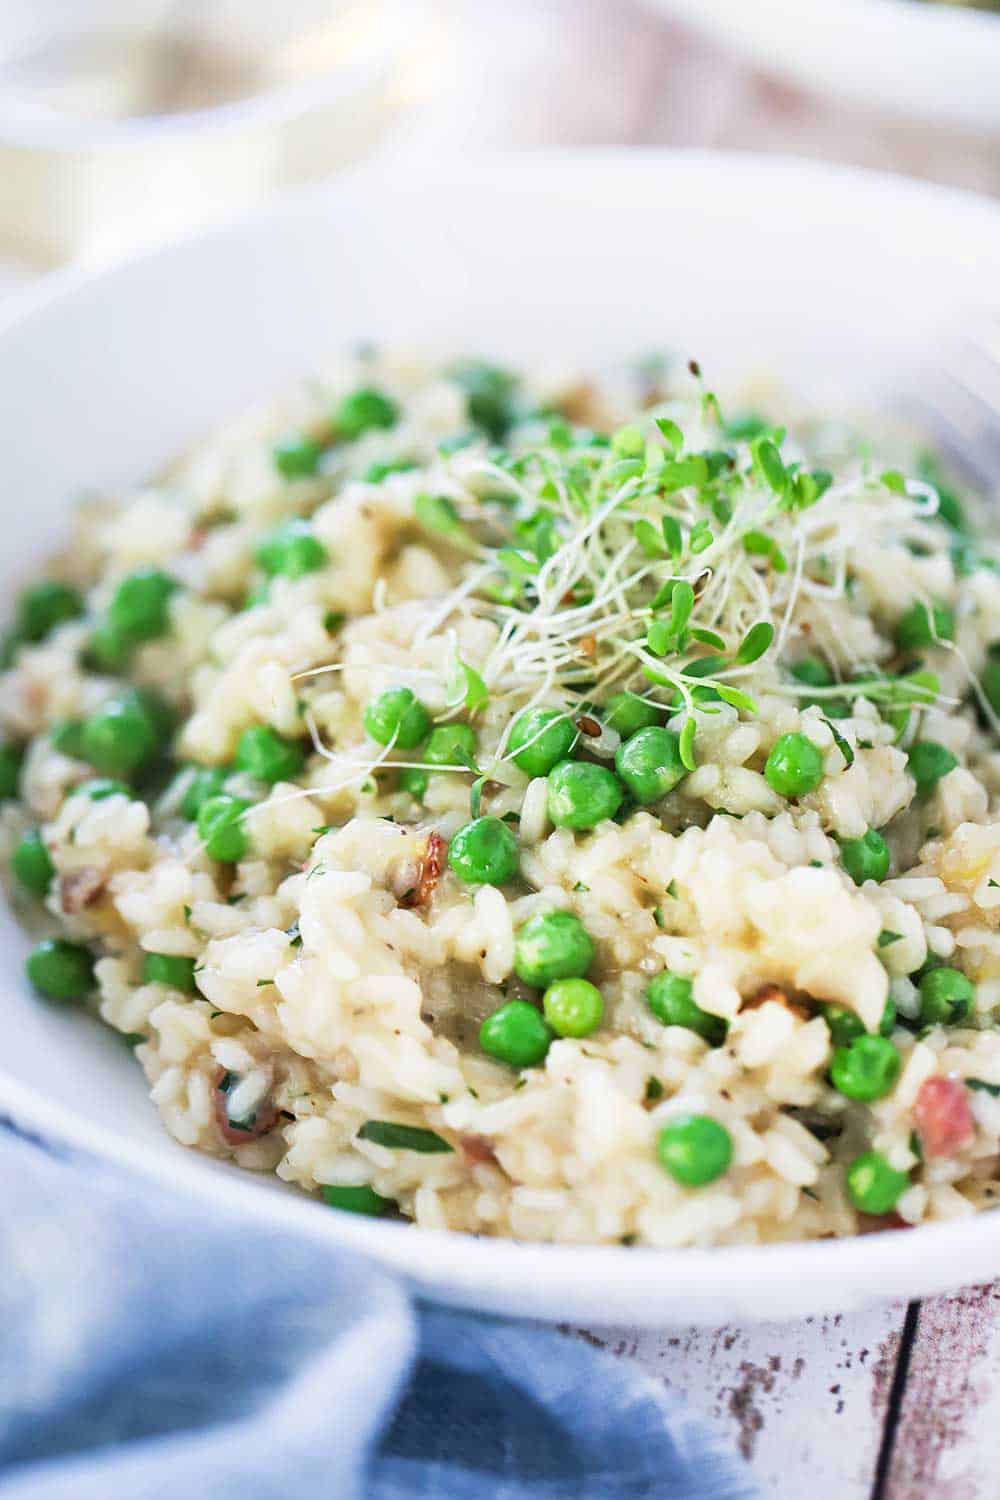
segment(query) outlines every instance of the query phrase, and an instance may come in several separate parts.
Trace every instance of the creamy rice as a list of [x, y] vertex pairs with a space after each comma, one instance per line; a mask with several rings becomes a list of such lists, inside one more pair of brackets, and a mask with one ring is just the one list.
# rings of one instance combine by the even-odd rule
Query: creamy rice
[[[841, 432], [815, 426], [795, 437], [727, 423], [698, 386], [594, 385], [556, 372], [518, 381], [364, 354], [229, 427], [140, 492], [88, 501], [50, 571], [80, 602], [40, 628], [25, 605], [0, 683], [0, 712], [8, 744], [24, 749], [15, 793], [0, 808], [15, 903], [93, 962], [93, 993], [76, 995], [132, 1042], [167, 1130], [181, 1143], [281, 1177], [338, 1205], [400, 1212], [422, 1225], [539, 1240], [702, 1246], [824, 1236], [970, 1214], [996, 1199], [1000, 1124], [1000, 773], [990, 647], [1000, 640], [1000, 578], [932, 484], [887, 470]], [[624, 800], [592, 827], [553, 826], [552, 780], [512, 759], [512, 721], [527, 708], [552, 707], [578, 736], [566, 759], [613, 773], [621, 745], [606, 700], [627, 687], [645, 698], [687, 762], [661, 797]], [[560, 1034], [556, 1004], [518, 975], [518, 934], [533, 917], [574, 912], [595, 947], [585, 977], [600, 990], [601, 1019], [584, 1035]], [[423, 760], [428, 735], [409, 747], [372, 738], [370, 704], [408, 687], [434, 723], [469, 726], [474, 764]], [[500, 820], [516, 850], [514, 873], [496, 885], [461, 879], [447, 853], [473, 816]], [[244, 799], [236, 857], [223, 858], [195, 817], [195, 773], [219, 766], [214, 793]], [[513, 1003], [512, 1017], [544, 1039], [534, 1065], [516, 1066], [482, 1048], [481, 1023]], [[114, 699], [158, 725], [155, 745], [108, 788], [131, 720], [101, 736], [92, 726]], [[157, 624], [129, 638], [121, 582], [165, 575]], [[286, 762], [276, 780], [248, 761], [246, 732], [266, 725]], [[662, 973], [679, 978], [695, 1030], [649, 1002]], [[786, 746], [819, 768], [807, 787], [781, 791], [775, 766]], [[675, 1172], [667, 1139], [698, 1146], [702, 1181]], [[729, 1144], [721, 1171], [704, 1167], [706, 1118]], [[856, 863], [871, 829], [884, 839], [888, 871]], [[669, 580], [692, 584], [691, 618], [669, 634], [685, 597]], [[377, 417], [355, 438], [345, 412]], [[292, 550], [281, 525], [303, 519]], [[858, 1158], [876, 1163], [859, 1190]]]

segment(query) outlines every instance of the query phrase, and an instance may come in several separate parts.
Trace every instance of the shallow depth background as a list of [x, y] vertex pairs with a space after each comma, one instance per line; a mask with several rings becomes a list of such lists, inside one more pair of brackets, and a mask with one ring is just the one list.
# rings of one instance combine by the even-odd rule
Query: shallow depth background
[[[244, 208], [280, 184], [325, 178], [347, 162], [379, 156], [412, 161], [464, 160], [475, 149], [594, 144], [677, 144], [800, 154], [900, 171], [992, 193], [1000, 192], [1000, 99], [993, 130], [961, 130], [942, 122], [926, 80], [914, 77], [910, 115], [890, 112], [870, 98], [846, 105], [811, 87], [790, 83], [765, 43], [752, 66], [740, 36], [706, 20], [730, 0], [700, 8], [687, 0], [481, 0], [287, 0], [279, 7], [270, 0], [3, 0], [0, 20], [0, 293], [42, 268], [74, 259], [97, 262]], [[925, 21], [995, 27], [996, 45], [982, 59], [1000, 97], [1000, 17], [912, 0], [871, 0], [898, 12], [901, 26]], [[818, 11], [846, 17], [836, 30], [845, 55], [870, 47], [857, 0], [789, 0], [788, 22]], [[933, 59], [939, 94], [949, 97], [949, 59]], [[782, 0], [767, 0], [766, 8], [782, 14]]]

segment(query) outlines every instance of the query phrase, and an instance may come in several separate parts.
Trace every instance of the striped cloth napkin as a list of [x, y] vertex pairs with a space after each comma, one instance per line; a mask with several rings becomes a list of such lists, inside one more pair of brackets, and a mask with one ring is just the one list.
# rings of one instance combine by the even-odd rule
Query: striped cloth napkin
[[747, 1500], [759, 1493], [736, 1460], [660, 1386], [592, 1348], [536, 1324], [501, 1321], [417, 1305], [390, 1275], [364, 1261], [169, 1193], [88, 1158], [56, 1151], [0, 1126], [0, 1495], [5, 1500], [330, 1500], [625, 1500]]

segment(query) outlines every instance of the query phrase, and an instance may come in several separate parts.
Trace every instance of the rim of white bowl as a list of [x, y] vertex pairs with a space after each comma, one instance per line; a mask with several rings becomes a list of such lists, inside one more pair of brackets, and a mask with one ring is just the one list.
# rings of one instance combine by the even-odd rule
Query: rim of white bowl
[[[39, 1093], [0, 1069], [0, 1112], [40, 1136], [137, 1171], [148, 1178], [268, 1224], [279, 1224], [371, 1257], [441, 1299], [490, 1306], [484, 1287], [498, 1280], [525, 1288], [525, 1315], [560, 1317], [585, 1314], [593, 1322], [613, 1322], [647, 1308], [649, 1323], [685, 1321], [685, 1301], [712, 1295], [743, 1307], [745, 1316], [778, 1317], [787, 1287], [809, 1281], [825, 1289], [816, 1299], [817, 1308], [857, 1305], [881, 1298], [943, 1290], [986, 1277], [1000, 1247], [1000, 1214], [988, 1211], [966, 1218], [920, 1225], [907, 1234], [891, 1231], [835, 1239], [678, 1249], [524, 1242], [335, 1214], [316, 1198], [266, 1189], [249, 1174], [164, 1139], [155, 1149], [125, 1138]], [[928, 200], [936, 212], [948, 209], [953, 233], [970, 233], [987, 226], [1000, 247], [1000, 203], [968, 191], [886, 173], [796, 158], [702, 149], [560, 148], [517, 156], [509, 152], [419, 172], [408, 164], [405, 177], [460, 189], [462, 183], [534, 178], [543, 183], [557, 174], [574, 174], [592, 186], [596, 173], [610, 169], [644, 179], [667, 171], [728, 177], [804, 191], [807, 184], [827, 202], [831, 194], [891, 195], [898, 201]], [[68, 267], [14, 294], [0, 314], [0, 339], [6, 330], [114, 278], [133, 263], [170, 258], [186, 245], [239, 236], [259, 221], [303, 214], [361, 183], [384, 192], [400, 172], [388, 165], [352, 167], [329, 183], [290, 189], [210, 230], [187, 234], [98, 270]]]

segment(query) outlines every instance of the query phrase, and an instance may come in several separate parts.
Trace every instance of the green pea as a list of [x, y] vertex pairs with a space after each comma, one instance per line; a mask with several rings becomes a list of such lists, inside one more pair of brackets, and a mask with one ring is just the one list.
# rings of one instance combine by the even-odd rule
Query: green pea
[[341, 1185], [327, 1185], [323, 1187], [322, 1194], [325, 1201], [329, 1206], [345, 1211], [370, 1216], [381, 1216], [396, 1207], [394, 1200], [382, 1197], [368, 1184], [355, 1186]]
[[848, 1046], [835, 1048], [830, 1069], [831, 1081], [838, 1092], [854, 1100], [869, 1102], [882, 1098], [891, 1091], [899, 1075], [901, 1064], [899, 1053], [886, 1037], [865, 1034], [851, 1042]]
[[457, 723], [438, 726], [431, 733], [423, 750], [421, 758], [430, 765], [475, 765], [476, 737], [474, 730], [469, 725]]
[[574, 913], [560, 910], [541, 912], [528, 920], [516, 933], [514, 968], [518, 976], [527, 984], [543, 988], [558, 979], [585, 976], [594, 958], [594, 944], [582, 922]]
[[427, 771], [417, 767], [407, 767], [400, 770], [398, 778], [398, 784], [401, 791], [405, 792], [418, 802], [422, 802], [426, 794], [429, 782], [429, 776]]
[[515, 419], [513, 400], [516, 382], [514, 377], [502, 369], [476, 361], [466, 361], [451, 370], [452, 377], [465, 393], [467, 417], [485, 432], [496, 442], [501, 442]]
[[558, 1036], [580, 1038], [597, 1030], [603, 1018], [603, 999], [600, 990], [588, 980], [576, 977], [557, 980], [546, 989], [543, 999], [544, 1016]]
[[82, 734], [83, 726], [82, 721], [74, 720], [66, 720], [53, 725], [49, 735], [52, 747], [60, 753], [69, 757], [79, 759], [83, 758]]
[[193, 994], [197, 993], [197, 986], [195, 978], [195, 960], [191, 957], [153, 953], [145, 953], [143, 964], [142, 977], [144, 983], [159, 983], [178, 990]]
[[[824, 687], [833, 685], [835, 680], [833, 672], [823, 660], [813, 655], [802, 659], [790, 667], [791, 677], [807, 686]], [[798, 700], [800, 707], [819, 706], [826, 719], [839, 719], [851, 716], [851, 708], [845, 699], [801, 694]]]
[[834, 1002], [829, 1002], [821, 1005], [820, 1012], [828, 1027], [833, 1045], [838, 1048], [847, 1048], [857, 1039], [867, 1034], [863, 1023], [857, 1013], [844, 1005]]
[[396, 747], [407, 749], [414, 747], [427, 737], [432, 723], [430, 714], [409, 688], [399, 687], [386, 690], [366, 707], [363, 717], [364, 727], [371, 738], [384, 745], [393, 742]]
[[231, 772], [230, 768], [223, 766], [213, 766], [196, 769], [184, 792], [180, 805], [180, 811], [183, 817], [191, 821], [196, 819], [203, 803], [222, 792], [224, 784]]
[[975, 987], [965, 974], [955, 968], [943, 966], [925, 972], [919, 981], [920, 1017], [925, 1024], [945, 1024], [954, 1025], [966, 1019], [971, 1012], [975, 997]]
[[0, 745], [0, 799], [10, 799], [18, 796], [20, 774], [23, 761], [23, 748], [8, 742]]
[[646, 992], [646, 1003], [653, 1014], [665, 1025], [682, 1027], [693, 1031], [714, 1047], [721, 1045], [725, 1039], [728, 1028], [724, 1020], [703, 1010], [693, 999], [693, 979], [667, 971], [655, 976]]
[[957, 759], [952, 752], [938, 742], [927, 740], [915, 742], [908, 751], [908, 768], [915, 781], [918, 795], [925, 796], [931, 792], [939, 780], [946, 775], [958, 765]]
[[564, 760], [555, 766], [548, 776], [547, 803], [548, 815], [554, 826], [575, 829], [589, 829], [614, 816], [624, 798], [624, 786], [610, 769], [589, 762]]
[[919, 650], [933, 646], [938, 640], [950, 641], [954, 639], [955, 625], [953, 610], [937, 601], [930, 608], [922, 602], [915, 602], [898, 620], [895, 631], [896, 644], [901, 651]]
[[660, 727], [647, 727], [640, 730], [620, 745], [615, 758], [616, 771], [637, 803], [645, 804], [659, 800], [675, 787], [688, 773], [679, 753], [680, 736], [667, 729]]
[[517, 767], [532, 777], [545, 775], [570, 753], [578, 738], [577, 729], [570, 718], [557, 710], [538, 708], [524, 711], [513, 722], [508, 742], [508, 753]]
[[255, 552], [257, 562], [269, 576], [281, 575], [295, 579], [324, 567], [329, 559], [327, 549], [314, 534], [308, 522], [299, 518], [284, 523], [267, 534], [257, 545]]
[[93, 988], [94, 979], [92, 958], [86, 948], [62, 939], [45, 939], [32, 950], [26, 962], [26, 972], [30, 982], [39, 993], [52, 1000], [66, 1002], [84, 999]]
[[886, 1158], [876, 1151], [868, 1151], [856, 1157], [847, 1167], [845, 1175], [847, 1194], [854, 1207], [861, 1212], [871, 1215], [881, 1215], [892, 1210], [909, 1185], [909, 1178], [907, 1174], [892, 1168]]
[[169, 625], [168, 600], [177, 587], [176, 581], [164, 572], [154, 568], [144, 568], [133, 573], [122, 580], [117, 587], [108, 610], [107, 623], [112, 634], [130, 642], [140, 642], [156, 638], [166, 633]]
[[244, 598], [241, 609], [246, 611], [267, 603], [270, 592], [270, 583], [266, 581], [257, 584], [248, 589]]
[[411, 471], [418, 467], [416, 460], [412, 459], [403, 458], [371, 463], [366, 469], [361, 477], [365, 483], [376, 484], [393, 474]]
[[794, 679], [806, 685], [816, 687], [825, 687], [833, 685], [835, 679], [832, 671], [825, 661], [815, 656], [807, 656], [792, 664], [789, 670]]
[[468, 883], [499, 885], [513, 878], [518, 871], [519, 857], [517, 838], [509, 826], [498, 818], [482, 816], [465, 825], [454, 835], [449, 848], [449, 863], [458, 877]]
[[821, 752], [804, 733], [793, 732], [781, 735], [774, 743], [765, 763], [764, 774], [768, 783], [775, 792], [784, 797], [798, 797], [815, 790], [823, 779], [823, 757]]
[[21, 885], [39, 897], [45, 897], [55, 871], [49, 851], [37, 829], [24, 835], [14, 850], [11, 859], [12, 872]]
[[91, 779], [77, 785], [73, 790], [72, 795], [83, 795], [94, 801], [100, 801], [112, 796], [119, 795], [132, 799], [134, 795], [130, 787], [122, 781], [116, 779], [104, 777]]
[[988, 658], [979, 681], [983, 692], [994, 713], [1000, 715], [1000, 643], [992, 643], [988, 651]]
[[840, 840], [840, 851], [844, 869], [856, 885], [860, 886], [867, 880], [881, 882], [886, 878], [890, 867], [890, 853], [888, 845], [880, 833], [870, 828], [861, 838]]
[[656, 1150], [660, 1163], [677, 1182], [688, 1187], [703, 1186], [717, 1179], [729, 1169], [733, 1154], [732, 1138], [724, 1126], [710, 1116], [699, 1114], [677, 1115], [667, 1122], [658, 1133]]
[[81, 658], [84, 666], [90, 670], [107, 675], [119, 675], [126, 667], [134, 641], [106, 620], [92, 630]]
[[208, 798], [202, 802], [197, 815], [197, 832], [210, 857], [221, 862], [236, 862], [247, 852], [249, 841], [242, 819], [252, 804], [242, 798], [222, 793]]
[[284, 478], [291, 479], [316, 475], [322, 453], [322, 445], [305, 432], [292, 432], [279, 439], [272, 448], [272, 456], [276, 469]]
[[601, 714], [605, 724], [616, 731], [625, 741], [642, 729], [660, 724], [661, 713], [654, 704], [631, 692], [624, 691], [612, 695], [607, 701]]
[[176, 727], [177, 715], [172, 705], [157, 691], [149, 688], [130, 687], [121, 696], [124, 701], [146, 714], [154, 729], [157, 740], [162, 744], [170, 739]]
[[269, 726], [259, 725], [247, 728], [240, 734], [235, 755], [235, 766], [256, 778], [271, 784], [293, 780], [302, 770], [305, 760], [305, 753], [301, 744], [282, 737]]
[[46, 638], [57, 625], [80, 616], [84, 611], [84, 602], [78, 590], [64, 583], [52, 580], [41, 582], [27, 589], [20, 594], [17, 605], [17, 629], [20, 636], [27, 641], [38, 642]]
[[156, 727], [147, 711], [130, 696], [108, 700], [100, 709], [84, 721], [80, 737], [81, 756], [100, 771], [111, 776], [126, 775], [136, 770], [151, 758], [159, 747]]
[[335, 410], [334, 422], [339, 436], [352, 441], [371, 429], [388, 429], [397, 424], [399, 409], [395, 401], [383, 392], [372, 388], [358, 388], [343, 398]]
[[553, 1032], [536, 1007], [524, 1000], [514, 1000], [506, 1003], [488, 1017], [481, 1025], [479, 1035], [480, 1046], [485, 1053], [499, 1061], [516, 1068], [532, 1067], [543, 1061], [552, 1042]]

